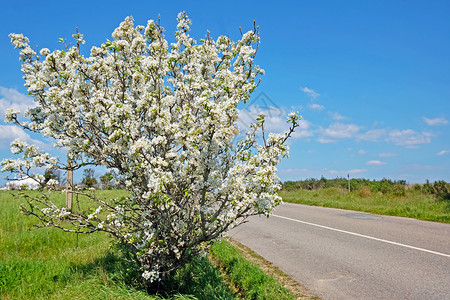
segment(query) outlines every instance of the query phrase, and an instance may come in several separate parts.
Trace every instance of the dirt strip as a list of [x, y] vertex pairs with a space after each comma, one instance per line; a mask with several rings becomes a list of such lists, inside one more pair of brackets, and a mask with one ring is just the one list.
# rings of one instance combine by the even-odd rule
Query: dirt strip
[[315, 295], [310, 291], [301, 285], [296, 281], [286, 274], [280, 270], [271, 263], [247, 247], [236, 241], [231, 238], [226, 239], [234, 246], [240, 250], [243, 254], [246, 259], [257, 264], [265, 273], [274, 277], [278, 280], [280, 284], [288, 290], [298, 299], [305, 300], [320, 300], [320, 298]]

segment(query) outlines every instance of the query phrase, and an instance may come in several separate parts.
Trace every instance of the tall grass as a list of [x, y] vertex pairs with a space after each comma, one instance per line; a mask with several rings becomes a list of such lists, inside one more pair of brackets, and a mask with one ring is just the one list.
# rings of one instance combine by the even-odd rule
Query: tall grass
[[349, 192], [342, 188], [333, 187], [314, 190], [310, 190], [298, 189], [289, 191], [285, 190], [281, 191], [280, 195], [285, 202], [345, 209], [360, 211], [378, 214], [414, 218], [423, 220], [450, 223], [450, 201], [441, 201], [431, 194], [425, 194], [414, 189], [404, 190], [400, 193], [392, 193], [372, 192], [370, 188], [362, 188], [353, 192]]
[[[241, 297], [247, 299], [284, 299], [286, 291], [277, 286], [282, 296], [272, 293], [273, 298], [265, 298], [258, 293], [272, 288], [261, 286], [257, 292], [250, 290], [251, 294], [241, 290], [240, 296], [227, 285], [218, 269], [205, 257], [197, 257], [178, 270], [174, 275], [163, 282], [164, 291], [156, 295], [150, 295], [142, 288], [137, 279], [139, 275], [133, 263], [125, 261], [122, 256], [124, 252], [110, 248], [110, 237], [102, 232], [86, 235], [69, 234], [54, 228], [47, 228], [35, 230], [28, 230], [37, 222], [35, 218], [23, 215], [18, 208], [25, 200], [13, 198], [10, 192], [0, 190], [0, 299], [235, 299]], [[214, 256], [216, 261], [223, 266], [225, 274], [233, 274], [237, 271], [228, 271], [233, 265], [229, 261], [242, 260], [237, 249], [225, 255]], [[101, 191], [101, 196], [114, 197], [124, 195], [125, 191]], [[52, 195], [54, 202], [64, 203], [64, 195], [59, 192]], [[233, 280], [233, 286], [239, 280], [246, 282], [254, 280], [246, 277], [254, 274], [248, 274]], [[227, 250], [231, 245], [224, 243], [214, 247], [218, 252], [224, 246]], [[81, 209], [90, 209], [83, 199], [79, 199]], [[276, 286], [275, 282], [268, 280], [265, 284]], [[236, 278], [237, 275], [226, 275]], [[79, 205], [74, 201], [74, 207]]]
[[[115, 257], [109, 248], [109, 237], [103, 233], [84, 235], [68, 234], [53, 228], [47, 228], [36, 230], [28, 230], [37, 222], [35, 218], [23, 216], [18, 207], [24, 200], [13, 198], [9, 192], [0, 192], [0, 199], [0, 296], [6, 299], [68, 299], [75, 296], [79, 299], [135, 299], [153, 299], [145, 291], [132, 289], [122, 282], [113, 280], [114, 274], [109, 273], [109, 267]], [[64, 201], [63, 195], [54, 194], [54, 197], [60, 197], [59, 201]], [[116, 270], [118, 274], [122, 270]]]

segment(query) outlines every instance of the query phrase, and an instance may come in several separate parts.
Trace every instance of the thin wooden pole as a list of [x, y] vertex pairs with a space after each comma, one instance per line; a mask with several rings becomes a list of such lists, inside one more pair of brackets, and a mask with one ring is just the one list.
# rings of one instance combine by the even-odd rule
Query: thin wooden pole
[[350, 186], [350, 182], [349, 173], [348, 176], [348, 189], [349, 193], [351, 190]]
[[66, 206], [69, 211], [72, 211], [73, 193], [72, 194], [73, 188], [73, 174], [72, 165], [70, 161], [68, 163], [67, 178], [66, 198]]

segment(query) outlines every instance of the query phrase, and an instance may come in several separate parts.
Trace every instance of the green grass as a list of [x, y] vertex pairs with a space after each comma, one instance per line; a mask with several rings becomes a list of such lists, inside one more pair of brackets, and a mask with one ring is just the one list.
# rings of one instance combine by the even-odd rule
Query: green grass
[[[48, 228], [28, 231], [36, 222], [35, 218], [24, 216], [18, 209], [23, 200], [13, 198], [9, 192], [0, 192], [0, 202], [0, 296], [6, 299], [67, 299], [75, 297], [75, 299], [152, 299], [144, 291], [134, 290], [119, 281], [111, 280], [113, 275], [108, 273], [108, 265], [113, 259], [109, 246], [109, 239], [107, 235], [102, 233], [87, 235], [68, 234], [56, 229]], [[58, 197], [62, 198], [60, 193], [53, 196]]]
[[312, 190], [281, 191], [280, 195], [285, 202], [295, 203], [318, 206], [338, 208], [372, 213], [376, 214], [398, 216], [445, 223], [450, 223], [450, 201], [439, 201], [432, 195], [426, 195], [413, 190], [406, 190], [404, 196], [395, 195], [393, 194], [371, 193], [370, 190], [364, 189], [350, 193], [344, 189], [336, 188], [324, 188], [326, 189]]
[[[287, 299], [286, 292], [271, 279], [263, 279], [265, 274], [260, 269], [256, 278], [253, 274], [242, 275], [241, 270], [235, 269], [234, 261], [244, 263], [239, 251], [225, 242], [214, 246], [215, 251], [228, 253], [220, 256], [213, 253], [214, 260], [223, 267], [224, 276], [206, 257], [197, 257], [178, 270], [174, 276], [163, 283], [166, 291], [164, 295], [150, 295], [138, 285], [136, 279], [140, 275], [133, 271], [133, 266], [121, 259], [121, 252], [109, 248], [110, 237], [104, 233], [81, 235], [66, 233], [54, 228], [28, 230], [37, 222], [35, 218], [23, 215], [18, 208], [25, 200], [13, 198], [10, 192], [0, 190], [0, 299], [234, 299], [238, 298], [251, 299]], [[226, 277], [233, 278], [232, 285], [241, 286], [236, 282], [241, 280], [243, 286], [251, 282], [260, 284], [257, 289], [239, 289], [239, 295], [227, 285]], [[100, 191], [102, 196], [116, 197], [124, 191]], [[53, 195], [55, 202], [64, 203], [64, 195], [59, 192]], [[90, 208], [80, 199], [81, 210]], [[261, 295], [267, 295], [267, 290], [274, 290], [268, 298]], [[259, 269], [253, 265], [252, 270]], [[276, 295], [278, 290], [281, 296]], [[74, 199], [74, 207], [77, 205]]]
[[213, 245], [210, 252], [215, 259], [219, 261], [219, 265], [224, 268], [227, 275], [227, 280], [237, 291], [240, 295], [242, 299], [295, 299], [292, 295], [275, 280], [275, 278], [266, 274], [256, 265], [246, 260], [241, 252], [226, 241], [222, 241]]

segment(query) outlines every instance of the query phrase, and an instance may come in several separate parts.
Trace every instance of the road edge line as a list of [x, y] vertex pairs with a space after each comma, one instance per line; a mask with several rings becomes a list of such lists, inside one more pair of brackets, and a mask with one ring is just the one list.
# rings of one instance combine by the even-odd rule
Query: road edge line
[[450, 254], [447, 254], [422, 248], [417, 247], [404, 244], [387, 240], [374, 237], [361, 234], [344, 230], [339, 229], [327, 226], [317, 224], [309, 222], [299, 220], [291, 218], [273, 214], [271, 216], [280, 218], [296, 222], [313, 226], [330, 230], [334, 231], [348, 234], [373, 240], [382, 242], [395, 245], [404, 247], [433, 254], [442, 256], [450, 258]]

